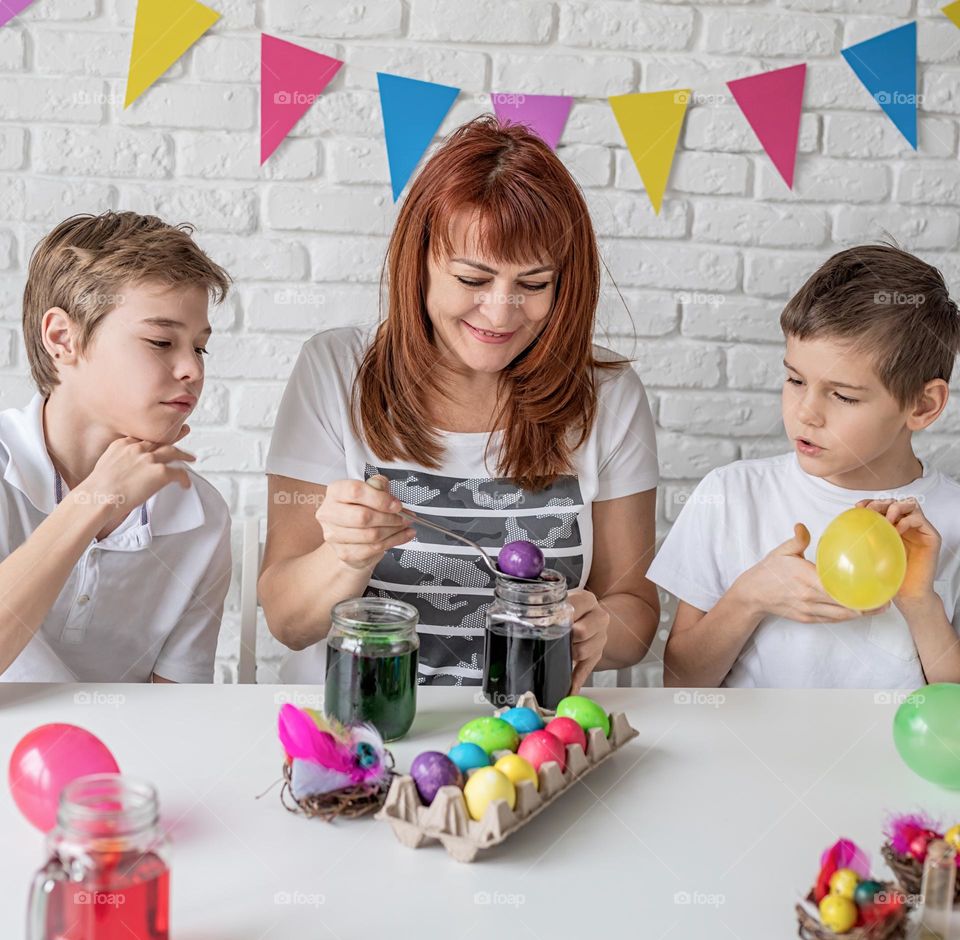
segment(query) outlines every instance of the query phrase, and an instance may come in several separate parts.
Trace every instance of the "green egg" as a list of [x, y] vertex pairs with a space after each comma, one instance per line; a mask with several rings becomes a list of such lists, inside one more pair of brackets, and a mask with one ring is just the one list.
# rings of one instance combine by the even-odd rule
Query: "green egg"
[[459, 741], [477, 744], [489, 755], [498, 750], [505, 750], [516, 751], [519, 743], [519, 734], [512, 725], [500, 718], [494, 717], [481, 717], [472, 720], [463, 725], [460, 730], [458, 736]]
[[556, 717], [567, 717], [573, 719], [586, 731], [596, 727], [603, 729], [605, 737], [609, 736], [610, 730], [609, 718], [605, 711], [595, 702], [583, 696], [567, 696], [559, 702], [556, 711]]

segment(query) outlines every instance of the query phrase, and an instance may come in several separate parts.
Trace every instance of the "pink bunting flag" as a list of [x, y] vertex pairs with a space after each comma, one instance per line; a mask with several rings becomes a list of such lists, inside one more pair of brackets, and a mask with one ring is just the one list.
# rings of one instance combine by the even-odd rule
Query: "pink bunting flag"
[[495, 113], [502, 123], [510, 123], [526, 125], [546, 142], [551, 149], [555, 150], [561, 136], [574, 99], [568, 96], [536, 95], [505, 93], [493, 93], [491, 97]]
[[806, 65], [800, 64], [729, 82], [726, 84], [767, 154], [786, 183], [792, 189], [801, 115]]
[[34, 1], [32, 0], [0, 0], [0, 27], [6, 25], [12, 18], [20, 13]]
[[342, 61], [262, 33], [261, 43], [261, 166], [269, 158], [343, 65]]

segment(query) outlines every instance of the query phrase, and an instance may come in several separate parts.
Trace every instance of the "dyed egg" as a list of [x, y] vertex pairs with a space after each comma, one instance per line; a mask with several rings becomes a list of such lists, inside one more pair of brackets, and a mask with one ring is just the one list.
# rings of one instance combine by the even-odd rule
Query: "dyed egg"
[[412, 762], [410, 774], [424, 803], [428, 805], [432, 803], [440, 787], [451, 785], [461, 787], [463, 783], [461, 772], [455, 763], [446, 755], [437, 751], [428, 751], [420, 753]]
[[844, 933], [848, 931], [855, 925], [858, 915], [857, 905], [850, 899], [838, 894], [827, 894], [818, 905], [822, 924], [836, 933]]
[[516, 804], [516, 791], [513, 783], [505, 774], [493, 767], [481, 767], [470, 776], [464, 787], [464, 797], [469, 815], [475, 820], [481, 820], [491, 802], [504, 799], [512, 810]]
[[538, 771], [545, 762], [554, 761], [558, 763], [561, 771], [565, 770], [566, 762], [565, 746], [560, 740], [546, 730], [542, 730], [529, 733], [519, 745], [518, 754], [527, 761]]
[[522, 735], [543, 728], [545, 724], [535, 710], [525, 707], [513, 707], [502, 713], [499, 717], [510, 724]]
[[960, 853], [960, 824], [952, 826], [945, 834], [943, 839], [959, 853]]
[[456, 745], [448, 751], [448, 756], [464, 775], [470, 770], [490, 765], [489, 756], [485, 750], [477, 744], [470, 742], [464, 742]]
[[883, 883], [871, 880], [864, 880], [857, 885], [854, 894], [853, 899], [858, 906], [863, 907], [873, 903], [876, 894], [884, 889]]
[[582, 727], [574, 719], [567, 717], [560, 717], [552, 719], [546, 726], [545, 730], [557, 737], [564, 745], [579, 744], [584, 751], [587, 749], [586, 735]]
[[544, 568], [545, 560], [542, 551], [535, 545], [529, 541], [519, 540], [505, 544], [498, 554], [497, 564], [499, 569], [506, 574], [521, 578], [532, 579], [539, 578]]
[[601, 728], [605, 736], [609, 736], [610, 728], [609, 718], [602, 708], [595, 702], [583, 696], [578, 695], [565, 697], [559, 703], [556, 710], [557, 717], [568, 717], [574, 719], [586, 732], [595, 727]]
[[458, 742], [474, 743], [481, 747], [488, 755], [497, 750], [505, 750], [516, 751], [519, 740], [518, 731], [510, 724], [498, 717], [482, 717], [471, 720], [462, 726], [458, 735]]
[[908, 845], [908, 851], [911, 856], [919, 862], [923, 862], [926, 856], [928, 848], [928, 844], [932, 839], [937, 838], [937, 834], [930, 830], [925, 830], [912, 838]]
[[852, 900], [861, 877], [856, 872], [848, 868], [840, 868], [832, 874], [829, 880], [829, 889], [831, 894], [835, 894]]
[[536, 769], [523, 757], [517, 754], [503, 755], [493, 766], [508, 777], [515, 786], [524, 780], [532, 782], [535, 788], [539, 790], [539, 779]]

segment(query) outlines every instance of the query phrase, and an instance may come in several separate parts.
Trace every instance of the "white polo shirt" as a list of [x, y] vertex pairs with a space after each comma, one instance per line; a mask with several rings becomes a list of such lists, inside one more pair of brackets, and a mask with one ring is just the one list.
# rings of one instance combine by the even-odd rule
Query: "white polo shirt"
[[[0, 681], [83, 681], [126, 682], [149, 681], [152, 672], [176, 682], [211, 682], [224, 600], [231, 576], [230, 517], [227, 505], [213, 486], [188, 469], [192, 487], [170, 484], [146, 501], [146, 525], [142, 522], [141, 506], [134, 507], [121, 525], [102, 541], [93, 540], [80, 558], [36, 635], [1, 676]], [[24, 542], [56, 507], [55, 472], [45, 446], [42, 423], [43, 399], [38, 393], [25, 408], [0, 412], [0, 558], [5, 558]], [[0, 620], [9, 614], [0, 598]]]

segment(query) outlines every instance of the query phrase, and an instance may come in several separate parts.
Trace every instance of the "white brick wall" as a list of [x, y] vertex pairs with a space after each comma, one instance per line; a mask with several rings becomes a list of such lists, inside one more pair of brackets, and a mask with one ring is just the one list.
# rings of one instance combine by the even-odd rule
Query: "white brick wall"
[[[780, 452], [778, 314], [784, 300], [831, 251], [889, 232], [940, 268], [960, 293], [958, 120], [960, 116], [960, 32], [939, 11], [940, 0], [707, 0], [703, 3], [549, 0], [395, 0], [349, 5], [325, 0], [208, 0], [224, 17], [138, 104], [121, 110], [136, 0], [39, 0], [0, 35], [0, 407], [21, 405], [31, 394], [18, 323], [25, 262], [36, 239], [68, 213], [126, 207], [197, 224], [202, 245], [237, 278], [236, 295], [216, 316], [208, 385], [189, 442], [202, 470], [220, 488], [237, 518], [265, 511], [264, 457], [279, 396], [301, 343], [317, 328], [375, 316], [380, 262], [393, 219], [375, 78], [377, 68], [464, 88], [440, 133], [489, 108], [490, 91], [577, 95], [559, 152], [587, 193], [605, 259], [631, 310], [628, 317], [607, 282], [601, 310], [601, 339], [636, 356], [658, 420], [663, 478], [658, 513], [661, 536], [702, 474], [731, 460]], [[259, 32], [263, 30], [343, 59], [347, 64], [265, 168], [258, 167]], [[605, 99], [606, 95], [687, 86], [695, 90], [662, 214], [654, 217]], [[920, 21], [921, 152], [914, 154], [874, 104], [840, 57], [840, 48], [917, 17]], [[809, 63], [795, 192], [787, 191], [726, 91], [724, 81], [799, 62]], [[920, 451], [960, 477], [960, 409], [952, 405], [936, 430], [920, 438]], [[235, 667], [238, 584], [234, 579], [222, 636], [219, 679], [230, 681]], [[261, 628], [264, 679], [281, 653]]]

